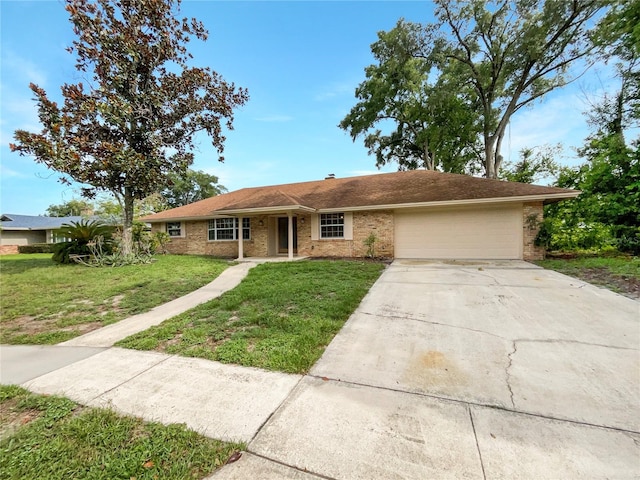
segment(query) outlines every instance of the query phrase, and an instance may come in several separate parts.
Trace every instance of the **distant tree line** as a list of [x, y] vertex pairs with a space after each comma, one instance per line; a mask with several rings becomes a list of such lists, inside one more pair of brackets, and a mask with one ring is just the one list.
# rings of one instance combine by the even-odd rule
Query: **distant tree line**
[[[200, 171], [188, 169], [185, 175], [171, 174], [167, 176], [167, 183], [160, 191], [134, 202], [134, 214], [135, 218], [188, 204], [226, 192], [226, 188], [220, 184], [217, 176]], [[90, 200], [79, 198], [74, 198], [60, 204], [51, 204], [44, 214], [55, 217], [76, 216], [97, 216], [112, 222], [118, 222], [122, 215], [123, 207], [115, 196], [103, 195], [94, 200]]]

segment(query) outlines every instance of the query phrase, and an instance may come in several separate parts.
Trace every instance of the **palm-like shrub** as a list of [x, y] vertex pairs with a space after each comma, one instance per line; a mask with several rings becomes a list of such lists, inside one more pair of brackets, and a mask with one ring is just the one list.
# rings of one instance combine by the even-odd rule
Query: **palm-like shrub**
[[66, 241], [55, 244], [54, 249], [54, 253], [52, 258], [55, 262], [64, 264], [73, 263], [72, 255], [91, 255], [91, 251], [90, 244], [95, 242], [99, 239], [101, 239], [102, 250], [109, 254], [113, 248], [112, 236], [115, 228], [98, 220], [87, 220], [83, 219], [78, 222], [72, 222], [65, 224], [55, 232], [57, 236], [64, 237]]

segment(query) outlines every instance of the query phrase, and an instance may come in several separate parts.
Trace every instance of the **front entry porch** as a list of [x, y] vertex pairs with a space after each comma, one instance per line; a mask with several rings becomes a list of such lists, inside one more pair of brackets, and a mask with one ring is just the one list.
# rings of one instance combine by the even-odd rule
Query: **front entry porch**
[[[250, 257], [245, 257], [245, 250], [256, 261], [266, 258], [277, 258], [291, 260], [298, 254], [299, 232], [299, 225], [302, 229], [301, 235], [305, 236], [310, 222], [305, 222], [305, 216], [298, 215], [291, 211], [284, 211], [280, 210], [257, 216], [247, 216], [250, 220], [251, 230], [250, 234], [245, 231], [245, 238], [238, 241], [238, 260], [245, 261]], [[239, 223], [245, 217], [238, 215]]]
[[[277, 217], [277, 254], [288, 254], [290, 242], [289, 237], [289, 217]], [[292, 225], [291, 224], [293, 243], [292, 247], [293, 253], [296, 254], [298, 249], [297, 242], [297, 217], [291, 217]]]

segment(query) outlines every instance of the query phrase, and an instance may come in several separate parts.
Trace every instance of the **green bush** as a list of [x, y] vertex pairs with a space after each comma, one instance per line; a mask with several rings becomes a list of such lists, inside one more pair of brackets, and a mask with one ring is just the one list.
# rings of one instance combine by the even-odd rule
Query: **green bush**
[[573, 251], [584, 250], [597, 251], [611, 249], [615, 244], [615, 238], [610, 226], [597, 222], [580, 222], [576, 224], [572, 224], [557, 217], [547, 217], [542, 223], [538, 234], [535, 241], [536, 245], [543, 246], [550, 251]]
[[150, 230], [147, 225], [141, 222], [134, 222], [132, 228], [132, 237], [134, 244], [134, 252], [137, 254], [143, 254], [152, 255], [156, 253], [166, 253], [166, 244], [170, 239], [167, 233], [158, 231], [153, 233]]
[[635, 227], [632, 226], [628, 227], [619, 227], [617, 232], [616, 245], [621, 252], [629, 253], [635, 256], [640, 256], [640, 227]]
[[24, 245], [18, 246], [18, 252], [22, 254], [48, 253], [53, 253], [55, 244], [50, 244], [43, 243], [39, 244]]
[[72, 222], [69, 224], [64, 224], [60, 229], [56, 231], [56, 235], [70, 239], [67, 241], [58, 243], [54, 245], [54, 253], [52, 258], [54, 262], [65, 264], [73, 263], [72, 255], [91, 255], [92, 253], [90, 244], [100, 240], [102, 250], [106, 253], [110, 253], [113, 248], [112, 238], [114, 227], [107, 225], [100, 221], [83, 219], [78, 222]]

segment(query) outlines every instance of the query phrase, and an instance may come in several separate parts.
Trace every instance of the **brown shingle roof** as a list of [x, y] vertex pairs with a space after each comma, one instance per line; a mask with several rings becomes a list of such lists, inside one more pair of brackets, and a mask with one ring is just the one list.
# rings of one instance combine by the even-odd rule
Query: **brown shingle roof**
[[148, 216], [142, 219], [150, 222], [177, 219], [208, 217], [218, 214], [229, 214], [256, 209], [277, 210], [303, 209], [318, 210], [368, 208], [379, 206], [457, 202], [489, 201], [493, 199], [512, 199], [524, 197], [534, 197], [539, 200], [576, 197], [579, 191], [503, 181], [423, 170], [409, 171], [344, 178], [340, 178], [262, 187], [246, 188], [213, 197], [187, 205]]

